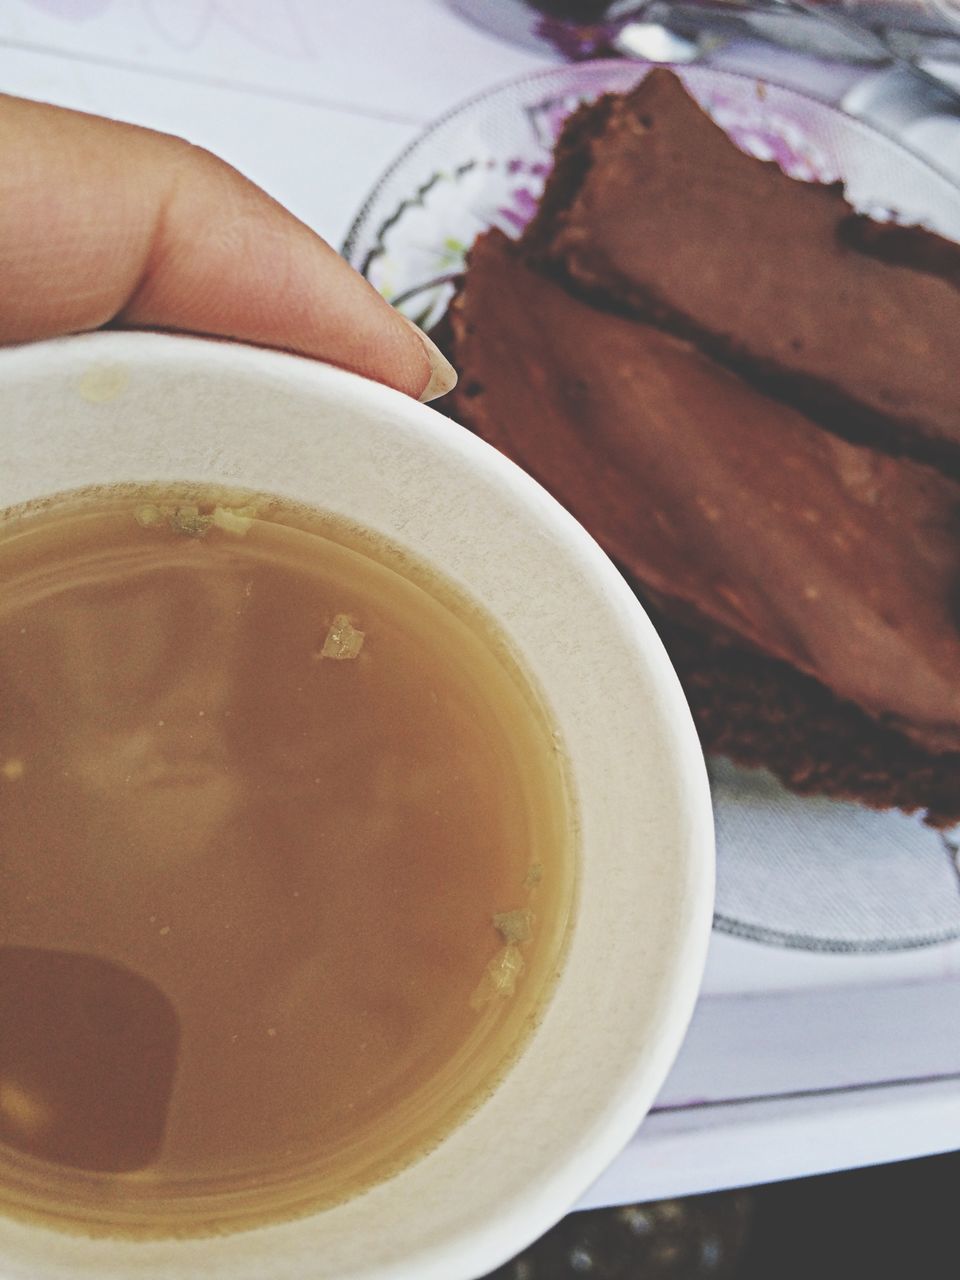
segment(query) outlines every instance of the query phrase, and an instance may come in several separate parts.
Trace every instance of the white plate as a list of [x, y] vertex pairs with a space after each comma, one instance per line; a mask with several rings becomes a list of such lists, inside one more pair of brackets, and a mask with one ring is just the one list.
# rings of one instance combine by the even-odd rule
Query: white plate
[[[878, 814], [853, 804], [794, 796], [761, 771], [742, 771], [721, 760], [712, 765], [718, 836], [717, 927], [739, 935], [791, 947], [839, 951], [886, 951], [929, 945], [960, 937], [960, 890], [956, 862], [960, 830], [947, 837], [900, 813]], [[551, 166], [552, 148], [563, 120], [580, 102], [632, 87], [649, 69], [643, 62], [601, 61], [566, 66], [512, 82], [469, 102], [439, 121], [399, 157], [373, 190], [350, 230], [343, 253], [393, 303], [428, 329], [442, 317], [472, 240], [490, 225], [516, 237], [531, 216]], [[960, 188], [895, 141], [820, 101], [754, 78], [702, 67], [674, 68], [689, 90], [745, 151], [776, 161], [794, 177], [824, 181], [844, 179], [852, 203], [875, 216], [920, 223], [960, 240]]]

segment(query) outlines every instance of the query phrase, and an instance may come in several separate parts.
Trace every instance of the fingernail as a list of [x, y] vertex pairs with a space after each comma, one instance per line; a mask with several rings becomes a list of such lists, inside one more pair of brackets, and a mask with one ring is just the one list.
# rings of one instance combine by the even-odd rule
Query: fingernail
[[420, 402], [427, 403], [449, 392], [457, 384], [458, 376], [454, 368], [431, 339], [415, 324], [406, 316], [401, 315], [401, 319], [409, 326], [422, 342], [428, 358], [430, 367], [430, 377], [427, 385], [419, 397]]

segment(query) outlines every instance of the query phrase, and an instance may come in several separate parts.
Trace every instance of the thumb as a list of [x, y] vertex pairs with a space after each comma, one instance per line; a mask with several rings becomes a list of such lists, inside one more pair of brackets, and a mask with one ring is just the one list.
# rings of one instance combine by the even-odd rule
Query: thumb
[[210, 154], [166, 135], [18, 99], [0, 97], [0, 342], [21, 341], [115, 324], [176, 330], [239, 339], [326, 360], [426, 400], [444, 393], [455, 383], [455, 373], [429, 339], [396, 312], [316, 234], [234, 169]]

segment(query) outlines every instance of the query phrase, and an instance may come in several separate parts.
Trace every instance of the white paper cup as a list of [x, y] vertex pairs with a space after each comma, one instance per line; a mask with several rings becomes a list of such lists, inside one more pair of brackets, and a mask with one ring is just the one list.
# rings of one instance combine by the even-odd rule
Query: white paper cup
[[340, 1206], [292, 1222], [202, 1239], [136, 1242], [68, 1235], [0, 1217], [0, 1276], [7, 1280], [127, 1280], [468, 1280], [498, 1266], [560, 1218], [626, 1143], [654, 1099], [680, 1044], [696, 997], [710, 928], [713, 888], [712, 816], [702, 755], [680, 686], [650, 622], [623, 581], [592, 539], [542, 488], [489, 446], [421, 404], [346, 372], [290, 356], [230, 344], [159, 335], [108, 333], [0, 350], [0, 510], [66, 490], [117, 483], [190, 481], [248, 488], [295, 500], [363, 524], [460, 585], [500, 626], [543, 696], [563, 742], [580, 819], [578, 893], [566, 960], [541, 1022], [492, 1096], [432, 1152], [386, 1182]]

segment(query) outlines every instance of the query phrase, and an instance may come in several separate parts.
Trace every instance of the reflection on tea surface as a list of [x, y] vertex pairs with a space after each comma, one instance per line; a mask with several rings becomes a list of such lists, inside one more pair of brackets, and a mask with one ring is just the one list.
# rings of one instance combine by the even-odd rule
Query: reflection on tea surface
[[397, 571], [348, 530], [273, 507], [268, 518], [143, 494], [67, 505], [0, 527], [0, 992], [0, 1204], [69, 1227], [148, 1234], [193, 1233], [292, 1215], [349, 1195], [423, 1152], [481, 1099], [521, 1038], [558, 963], [573, 880], [563, 775], [548, 724], [497, 637], [436, 581]]
[[38, 948], [2, 947], [0, 951], [0, 1140], [32, 1156], [96, 1172], [126, 1172], [146, 1168], [158, 1158], [163, 1143], [179, 1042], [179, 1021], [173, 1005], [154, 983], [115, 963], [92, 956]]

